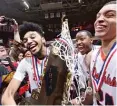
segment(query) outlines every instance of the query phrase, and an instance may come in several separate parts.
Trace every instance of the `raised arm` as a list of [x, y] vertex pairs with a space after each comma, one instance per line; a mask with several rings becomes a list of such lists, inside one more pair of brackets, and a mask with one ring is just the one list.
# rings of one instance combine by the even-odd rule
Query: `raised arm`
[[16, 20], [14, 19], [13, 18], [14, 24], [15, 25], [12, 25], [13, 30], [14, 28], [14, 41], [18, 42], [16, 43], [21, 43], [21, 41], [19, 33], [18, 24]]

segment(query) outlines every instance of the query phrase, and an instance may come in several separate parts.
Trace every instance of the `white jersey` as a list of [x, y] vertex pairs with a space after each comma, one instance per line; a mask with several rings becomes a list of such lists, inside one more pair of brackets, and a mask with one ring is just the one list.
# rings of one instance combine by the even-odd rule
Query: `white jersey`
[[[87, 76], [85, 77], [88, 78], [89, 78], [89, 69], [87, 65], [86, 64], [85, 59], [87, 54], [82, 55], [80, 52], [77, 54], [76, 55], [76, 65], [78, 69], [77, 71], [79, 71], [83, 73], [83, 75]], [[100, 46], [96, 45], [92, 45], [92, 51], [100, 48]]]
[[105, 63], [104, 65], [104, 61], [101, 56], [99, 49], [96, 49], [96, 50], [92, 52], [91, 65], [91, 72], [92, 82], [94, 90], [94, 92], [95, 92], [99, 91], [97, 92], [99, 98], [98, 101], [96, 96], [94, 96], [94, 105], [117, 105], [116, 93], [117, 87], [117, 81], [116, 74], [117, 70], [116, 65], [116, 59], [117, 55], [116, 48], [116, 44], [114, 47], [107, 57], [106, 61], [105, 59]]
[[86, 78], [88, 78], [89, 74], [88, 73], [89, 71], [85, 63], [85, 56], [87, 55], [83, 55], [79, 52], [76, 57], [77, 61], [76, 62], [77, 72], [81, 72], [84, 76], [85, 75]]
[[[29, 77], [29, 80], [31, 91], [34, 89], [38, 88], [40, 79], [39, 78], [38, 76], [42, 76], [45, 66], [45, 62], [47, 61], [47, 57], [46, 57], [42, 60], [38, 60], [36, 63], [35, 58], [34, 56], [31, 57], [26, 57], [22, 60], [21, 61], [18, 66], [16, 71], [13, 77], [14, 78], [20, 81], [24, 81], [23, 80], [26, 74], [27, 73]], [[37, 78], [36, 80], [34, 79]], [[49, 55], [49, 52], [48, 53]]]

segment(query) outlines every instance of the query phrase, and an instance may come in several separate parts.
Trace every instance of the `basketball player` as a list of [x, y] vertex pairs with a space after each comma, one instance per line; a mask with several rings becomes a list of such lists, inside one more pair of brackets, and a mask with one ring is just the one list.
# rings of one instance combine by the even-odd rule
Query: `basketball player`
[[[93, 104], [96, 105], [117, 105], [116, 98], [117, 81], [116, 74], [116, 37], [116, 1], [112, 1], [107, 3], [106, 3], [97, 14], [97, 16], [96, 20], [94, 24], [95, 32], [95, 36], [101, 39], [102, 44], [100, 48], [93, 51], [88, 54], [86, 58], [86, 62], [87, 64], [90, 68], [91, 77], [93, 88]], [[89, 99], [89, 96], [86, 96], [86, 101], [88, 97]], [[78, 103], [77, 101], [76, 105]]]
[[[84, 93], [87, 85], [86, 82], [88, 81], [89, 77], [89, 70], [85, 63], [85, 58], [88, 53], [92, 50], [96, 49], [98, 47], [96, 46], [95, 46], [91, 43], [93, 42], [92, 37], [93, 37], [91, 33], [92, 32], [90, 32], [86, 30], [83, 30], [79, 31], [76, 35], [76, 48], [78, 51], [78, 53], [76, 55], [77, 62], [76, 63], [77, 70], [76, 73], [82, 72], [80, 73], [83, 73], [79, 75], [79, 81], [81, 81], [84, 83], [80, 84], [80, 91], [82, 95], [83, 91]], [[71, 98], [72, 100], [71, 101], [73, 105], [76, 100], [73, 99], [78, 96], [75, 90], [77, 90], [75, 89], [79, 87], [76, 86], [76, 88], [72, 88], [71, 93]], [[91, 100], [88, 100], [88, 104], [91, 104], [92, 103], [91, 99], [92, 101], [92, 98], [88, 98]], [[73, 87], [75, 87], [74, 85]]]
[[32, 90], [38, 88], [40, 86], [44, 68], [47, 57], [48, 51], [45, 45], [45, 40], [43, 34], [43, 32], [40, 26], [34, 23], [26, 22], [27, 23], [23, 23], [19, 28], [20, 29], [19, 31], [20, 37], [22, 40], [25, 47], [29, 50], [30, 50], [33, 55], [33, 56], [26, 58], [25, 58], [19, 63], [18, 67], [14, 76], [2, 97], [2, 104], [9, 105], [16, 105], [15, 101], [14, 100], [14, 95], [15, 93], [18, 89], [26, 74], [27, 73], [29, 77], [30, 87], [32, 93]]
[[93, 52], [92, 51], [91, 58], [90, 71], [91, 73], [92, 83], [94, 90], [94, 104], [97, 105], [117, 105], [116, 98], [117, 81], [116, 76], [116, 66], [114, 65], [116, 62], [116, 42], [116, 1], [111, 1], [103, 6], [101, 10], [97, 13], [97, 17], [95, 23], [94, 22], [95, 32], [95, 36], [101, 39], [102, 45], [100, 49]]

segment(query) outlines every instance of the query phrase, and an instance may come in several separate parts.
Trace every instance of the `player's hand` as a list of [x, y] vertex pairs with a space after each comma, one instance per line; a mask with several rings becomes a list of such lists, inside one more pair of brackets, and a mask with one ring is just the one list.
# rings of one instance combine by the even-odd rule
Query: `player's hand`
[[0, 26], [5, 26], [6, 24], [7, 23], [2, 23], [2, 21], [3, 21], [5, 16], [0, 16]]
[[77, 106], [81, 104], [77, 101], [77, 98], [76, 98], [74, 99], [73, 99], [70, 101], [72, 105], [77, 105]]
[[12, 19], [14, 23], [15, 24], [11, 25], [14, 31], [14, 33], [16, 32], [20, 32], [18, 30], [18, 24], [16, 20], [14, 19]]

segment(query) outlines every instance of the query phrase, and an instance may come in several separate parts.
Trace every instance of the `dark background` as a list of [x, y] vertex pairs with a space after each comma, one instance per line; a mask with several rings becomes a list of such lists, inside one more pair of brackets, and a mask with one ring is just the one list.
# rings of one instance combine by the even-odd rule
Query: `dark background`
[[[4, 15], [8, 17], [16, 19], [19, 24], [22, 24], [22, 22], [27, 21], [34, 22], [39, 24], [42, 25], [43, 29], [44, 29], [45, 35], [46, 40], [51, 40], [56, 37], [56, 35], [60, 33], [61, 29], [61, 21], [62, 13], [65, 13], [67, 16], [69, 20], [69, 26], [72, 39], [73, 38], [75, 38], [75, 35], [79, 30], [86, 29], [92, 32], [93, 35], [94, 31], [93, 24], [95, 20], [96, 14], [101, 7], [107, 2], [112, 1], [110, 0], [25, 0], [28, 3], [29, 7], [27, 9], [23, 3], [24, 0], [4, 0], [0, 0], [0, 15]], [[8, 26], [4, 28], [0, 27], [0, 39], [3, 39], [6, 45], [9, 39], [13, 39], [13, 30]], [[54, 15], [54, 17], [52, 19], [51, 14], [52, 12]], [[48, 18], [45, 18], [45, 14], [48, 14]], [[57, 12], [60, 16], [58, 17], [56, 16]]]

